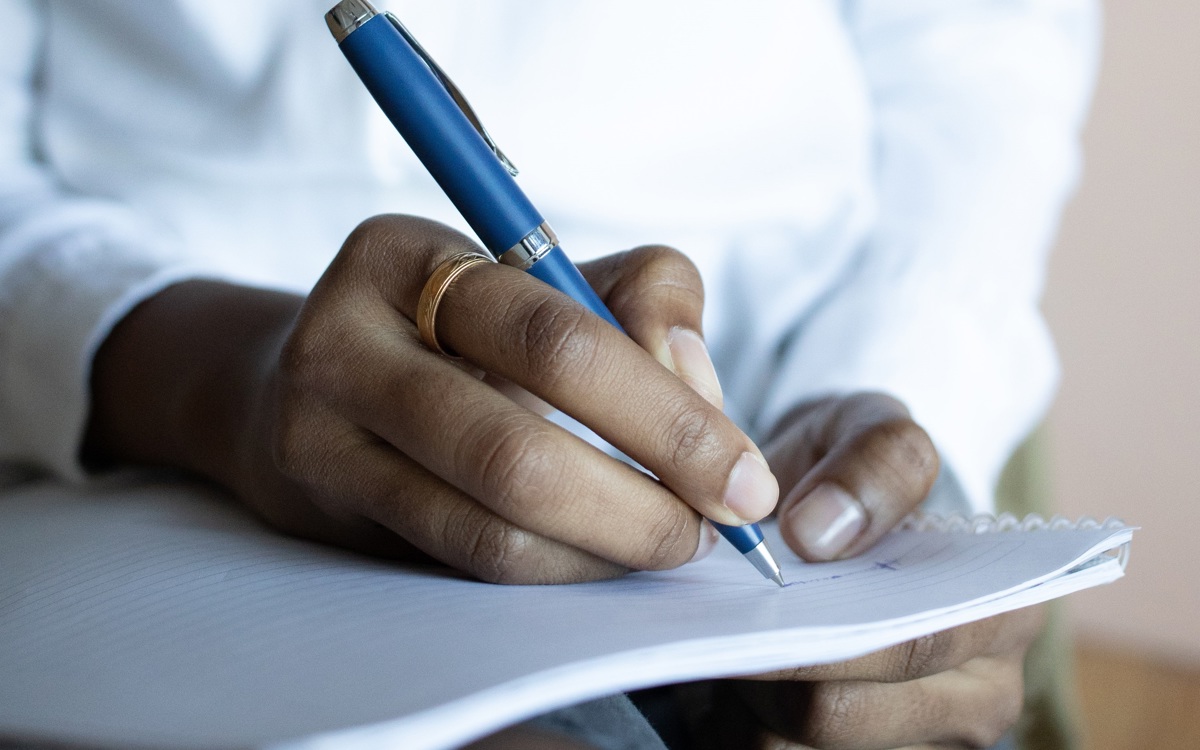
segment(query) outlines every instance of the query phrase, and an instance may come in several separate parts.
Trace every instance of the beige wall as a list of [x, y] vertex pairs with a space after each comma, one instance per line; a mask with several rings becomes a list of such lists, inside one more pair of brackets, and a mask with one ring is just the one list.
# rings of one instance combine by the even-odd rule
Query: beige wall
[[1112, 586], [1074, 596], [1070, 604], [1077, 631], [1089, 638], [1200, 664], [1200, 0], [1108, 0], [1106, 8], [1104, 64], [1085, 141], [1086, 165], [1080, 192], [1066, 216], [1047, 288], [1046, 310], [1059, 344], [1065, 372], [1060, 395], [1051, 417], [1055, 489], [1060, 507], [1072, 514], [1116, 515], [1145, 528], [1136, 535], [1127, 578]]

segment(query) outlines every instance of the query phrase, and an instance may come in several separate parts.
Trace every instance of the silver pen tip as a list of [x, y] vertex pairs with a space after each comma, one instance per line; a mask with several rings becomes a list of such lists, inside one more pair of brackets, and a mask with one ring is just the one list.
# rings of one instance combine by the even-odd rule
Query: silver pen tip
[[771, 579], [781, 588], [785, 587], [786, 585], [781, 572], [775, 574]]
[[780, 587], [784, 586], [780, 568], [771, 553], [764, 540], [743, 555], [759, 572], [766, 579], [775, 581]]

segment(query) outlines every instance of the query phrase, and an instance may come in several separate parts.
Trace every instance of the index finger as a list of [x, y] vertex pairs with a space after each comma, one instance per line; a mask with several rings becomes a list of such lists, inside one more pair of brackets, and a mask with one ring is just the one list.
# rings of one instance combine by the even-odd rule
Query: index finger
[[478, 272], [465, 277], [444, 299], [441, 327], [447, 341], [475, 365], [515, 382], [574, 418], [652, 472], [665, 485], [703, 515], [724, 524], [738, 525], [759, 520], [773, 509], [779, 488], [754, 443], [710, 402], [647, 353], [631, 339], [566, 296], [525, 275], [507, 268], [496, 268], [493, 273]]
[[[772, 510], [778, 497], [778, 486], [755, 444], [721, 412], [622, 333], [573, 300], [531, 276], [506, 266], [478, 267], [458, 278], [442, 297], [436, 324], [439, 339], [474, 365], [520, 385], [577, 420], [655, 474], [666, 487], [700, 513], [722, 524], [739, 525], [759, 520]], [[446, 228], [422, 224], [422, 233], [376, 231], [371, 241], [397, 244], [395, 251], [370, 255], [397, 255], [397, 264], [378, 270], [384, 282], [375, 284], [391, 305], [413, 320], [424, 281], [443, 260], [462, 251], [465, 238]]]

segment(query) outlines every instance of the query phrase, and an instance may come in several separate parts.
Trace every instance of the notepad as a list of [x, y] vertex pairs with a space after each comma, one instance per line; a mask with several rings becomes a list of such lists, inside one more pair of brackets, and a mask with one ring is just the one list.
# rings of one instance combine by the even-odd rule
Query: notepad
[[389, 563], [277, 535], [214, 490], [178, 483], [127, 477], [71, 491], [51, 483], [26, 485], [0, 499], [0, 737], [118, 747], [451, 748], [536, 714], [603, 695], [666, 683], [844, 660], [913, 638], [1114, 580], [1122, 575], [1133, 530], [1124, 524], [913, 518], [863, 557], [808, 565], [789, 555], [769, 523], [765, 529], [790, 582], [784, 590], [764, 581], [732, 549], [722, 545], [708, 559], [673, 571], [633, 573], [619, 580], [564, 586], [498, 586], [471, 581], [440, 568]]

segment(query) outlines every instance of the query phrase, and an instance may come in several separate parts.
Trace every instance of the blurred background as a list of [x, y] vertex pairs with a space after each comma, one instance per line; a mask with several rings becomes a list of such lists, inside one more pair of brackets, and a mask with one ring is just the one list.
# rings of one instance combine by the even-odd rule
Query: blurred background
[[1074, 595], [1067, 601], [1071, 624], [1077, 640], [1077, 670], [1091, 749], [1200, 749], [1200, 3], [1195, 0], [1108, 0], [1105, 5], [1105, 42], [1103, 65], [1085, 138], [1085, 171], [1079, 192], [1067, 212], [1051, 268], [1044, 305], [1062, 356], [1064, 376], [1048, 427], [1053, 491], [1057, 505], [1066, 515], [1118, 516], [1143, 528], [1136, 536], [1126, 579], [1111, 586]]

